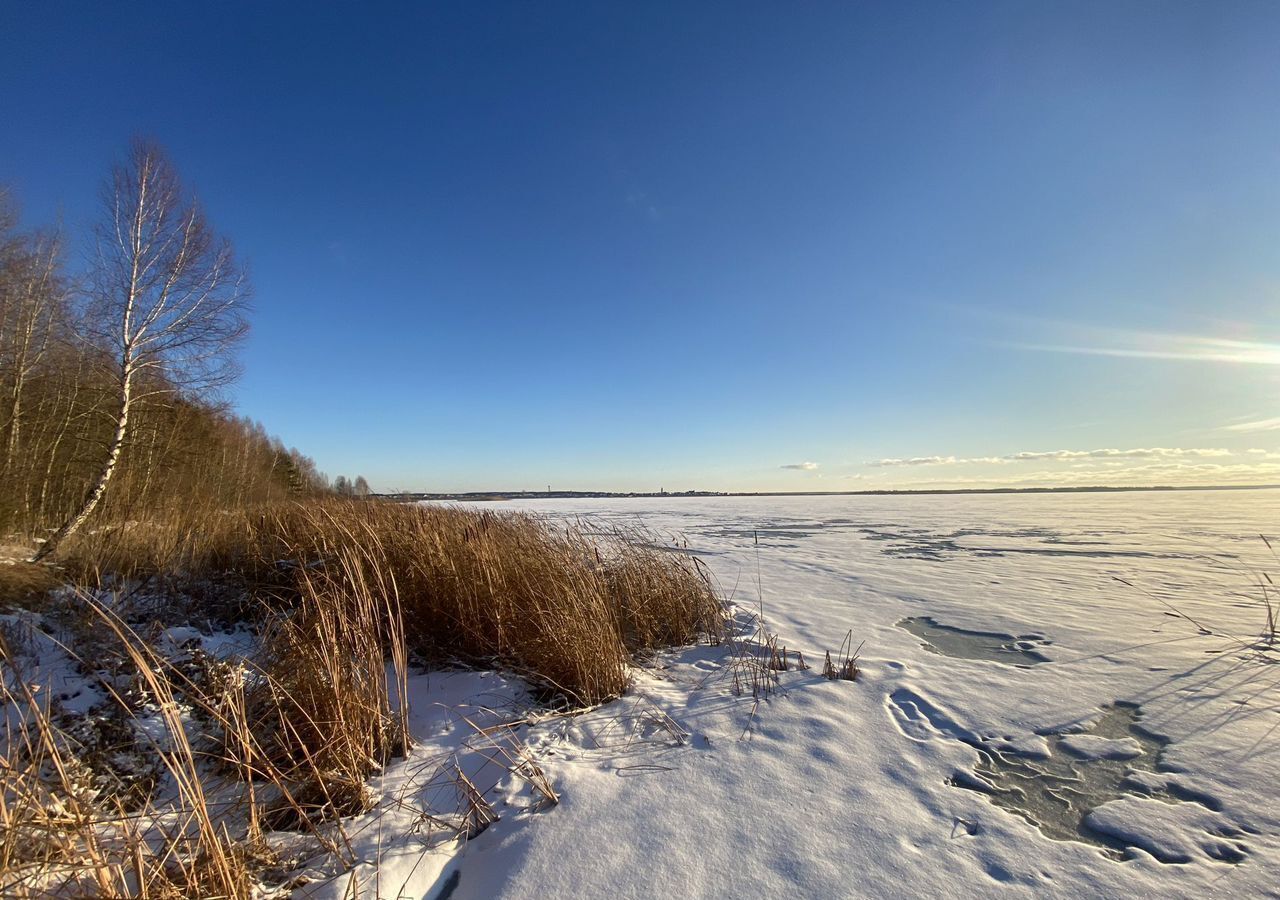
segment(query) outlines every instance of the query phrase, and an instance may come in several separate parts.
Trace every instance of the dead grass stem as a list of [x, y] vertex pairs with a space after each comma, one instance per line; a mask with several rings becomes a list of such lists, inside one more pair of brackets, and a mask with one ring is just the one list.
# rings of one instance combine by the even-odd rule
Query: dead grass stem
[[[184, 510], [151, 520], [99, 527], [67, 542], [59, 559], [65, 574], [83, 586], [68, 619], [129, 672], [127, 692], [116, 678], [103, 680], [114, 715], [140, 726], [161, 761], [160, 786], [129, 807], [93, 786], [75, 752], [76, 740], [62, 729], [56, 703], [21, 672], [22, 657], [0, 637], [0, 701], [5, 711], [0, 757], [0, 890], [6, 896], [78, 895], [247, 897], [270, 857], [261, 836], [274, 828], [300, 829], [344, 866], [355, 860], [342, 820], [368, 808], [367, 779], [409, 748], [407, 675], [411, 656], [428, 663], [498, 665], [520, 673], [571, 707], [603, 702], [623, 692], [634, 657], [665, 646], [722, 639], [725, 614], [707, 575], [691, 557], [664, 551], [634, 533], [588, 537], [580, 527], [555, 527], [531, 516], [377, 502], [328, 500], [237, 510]], [[138, 630], [157, 633], [174, 620], [237, 620], [251, 614], [263, 648], [261, 657], [205, 682], [159, 652]], [[558, 801], [555, 789], [524, 748], [509, 735], [482, 735], [498, 769], [527, 781], [546, 804]], [[452, 778], [462, 802], [458, 834], [477, 834], [497, 816], [460, 768]], [[179, 594], [186, 606], [150, 621], [127, 621], [120, 610], [150, 594], [166, 605]], [[24, 569], [11, 579], [21, 606], [57, 580]]]

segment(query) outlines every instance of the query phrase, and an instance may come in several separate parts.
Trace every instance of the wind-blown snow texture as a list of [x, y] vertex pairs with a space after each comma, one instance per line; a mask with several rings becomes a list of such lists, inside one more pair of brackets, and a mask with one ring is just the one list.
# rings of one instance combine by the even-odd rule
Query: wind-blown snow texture
[[[577, 718], [555, 720], [520, 730], [562, 798], [555, 807], [506, 814], [499, 788], [500, 821], [419, 878], [389, 860], [380, 873], [379, 893], [416, 896], [559, 897], [1280, 896], [1280, 669], [1224, 635], [1252, 641], [1264, 622], [1255, 573], [1278, 568], [1260, 538], [1280, 521], [1280, 491], [1205, 493], [530, 501], [524, 507], [552, 517], [642, 524], [700, 556], [738, 605], [762, 610], [781, 643], [815, 661], [849, 631], [864, 644], [858, 682], [826, 682], [814, 671], [785, 673], [779, 693], [759, 706], [730, 694], [723, 648], [700, 647], [666, 655], [656, 670], [640, 672], [629, 697]], [[964, 658], [960, 631], [931, 648], [899, 622], [925, 616], [935, 626], [981, 633], [981, 659]], [[1022, 783], [1027, 800], [1006, 793], [994, 804], [983, 791]], [[1008, 635], [1008, 663], [991, 650], [991, 634]], [[1167, 602], [1215, 634], [1169, 614]], [[1028, 819], [1071, 813], [1039, 828]]]

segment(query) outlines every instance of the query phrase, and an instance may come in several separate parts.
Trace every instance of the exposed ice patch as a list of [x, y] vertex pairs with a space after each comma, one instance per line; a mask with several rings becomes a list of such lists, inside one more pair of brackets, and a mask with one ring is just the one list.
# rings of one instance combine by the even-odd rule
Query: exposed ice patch
[[[1114, 859], [1130, 859], [1136, 846], [1165, 863], [1189, 863], [1188, 846], [1200, 846], [1205, 856], [1221, 861], [1239, 862], [1247, 852], [1242, 844], [1225, 842], [1221, 835], [1238, 832], [1218, 811], [1220, 804], [1206, 794], [1178, 786], [1167, 773], [1161, 771], [1161, 755], [1169, 740], [1146, 731], [1139, 725], [1140, 709], [1132, 703], [1116, 702], [1084, 733], [1045, 735], [1050, 752], [1044, 759], [1033, 759], [967, 741], [980, 752], [974, 775], [952, 778], [953, 785], [985, 793], [993, 803], [1030, 821], [1046, 836], [1056, 840], [1077, 840], [1100, 847]], [[1159, 814], [1132, 815], [1136, 809], [1159, 810]]]
[[925, 649], [946, 656], [994, 662], [1025, 667], [1051, 660], [1037, 649], [1051, 643], [1039, 635], [1027, 635], [1017, 636], [995, 632], [968, 630], [939, 623], [930, 616], [905, 618], [896, 624], [923, 640]]
[[917, 690], [906, 686], [895, 689], [885, 702], [892, 719], [905, 736], [924, 742], [944, 737], [960, 741], [979, 751], [973, 771], [958, 769], [947, 783], [984, 794], [992, 803], [1027, 820], [1050, 839], [1091, 843], [1115, 860], [1133, 859], [1137, 847], [1163, 863], [1189, 863], [1196, 853], [1215, 861], [1237, 863], [1249, 852], [1239, 839], [1244, 833], [1220, 813], [1221, 806], [1212, 796], [1179, 785], [1173, 773], [1162, 771], [1160, 757], [1169, 740], [1143, 730], [1138, 723], [1141, 714], [1137, 705], [1118, 702], [1104, 709], [1100, 718], [1083, 732], [1044, 734], [1045, 753], [1024, 753], [982, 737], [959, 723], [951, 714]]

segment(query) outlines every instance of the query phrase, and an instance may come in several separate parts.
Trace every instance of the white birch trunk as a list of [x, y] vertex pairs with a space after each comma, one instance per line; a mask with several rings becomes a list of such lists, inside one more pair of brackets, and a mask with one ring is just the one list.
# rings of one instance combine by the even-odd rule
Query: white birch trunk
[[39, 562], [56, 550], [63, 540], [75, 532], [92, 513], [103, 497], [119, 460], [129, 429], [132, 395], [132, 372], [126, 372], [121, 393], [121, 403], [115, 430], [107, 451], [107, 456], [96, 480], [77, 513], [47, 539], [29, 561]]

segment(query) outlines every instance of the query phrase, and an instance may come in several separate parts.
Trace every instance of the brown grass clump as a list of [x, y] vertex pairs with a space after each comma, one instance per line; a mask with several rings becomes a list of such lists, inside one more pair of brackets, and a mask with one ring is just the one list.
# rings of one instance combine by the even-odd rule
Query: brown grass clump
[[[117, 798], [100, 797], [83, 760], [77, 754], [77, 742], [58, 726], [51, 699], [34, 691], [6, 639], [0, 634], [0, 703], [4, 711], [4, 731], [0, 738], [0, 894], [13, 897], [80, 896], [177, 898], [190, 896], [249, 897], [252, 888], [245, 843], [233, 839], [225, 823], [217, 822], [200, 763], [181, 721], [175, 688], [161, 660], [109, 611], [84, 598], [135, 665], [140, 679], [155, 700], [164, 730], [163, 742], [154, 749], [178, 794], [178, 801], [160, 808], [148, 804], [141, 810], [127, 810]], [[127, 710], [127, 702], [111, 688], [111, 700]]]
[[392, 757], [402, 755], [408, 747], [403, 685], [407, 675], [401, 616], [393, 582], [367, 583], [357, 547], [340, 550], [334, 573], [326, 569], [300, 572], [298, 605], [272, 619], [263, 641], [269, 653], [261, 679], [246, 698], [255, 725], [242, 743], [254, 742], [248, 756], [263, 755], [265, 764], [292, 788], [268, 810], [264, 824], [271, 829], [294, 828], [365, 811], [368, 801], [364, 781]]
[[611, 537], [615, 555], [603, 567], [604, 589], [618, 609], [624, 644], [632, 651], [691, 644], [702, 634], [718, 641], [724, 634], [723, 609], [708, 587], [709, 581], [694, 557], [676, 556], [654, 549], [654, 544], [640, 535], [616, 531]]
[[368, 593], [369, 610], [402, 609], [406, 650], [432, 663], [497, 664], [511, 668], [578, 703], [593, 703], [618, 695], [627, 685], [627, 667], [635, 653], [692, 642], [704, 634], [719, 639], [723, 610], [706, 577], [689, 556], [671, 553], [622, 532], [591, 540], [577, 527], [554, 527], [531, 515], [369, 501], [327, 500], [205, 514], [182, 513], [151, 523], [101, 530], [67, 546], [63, 562], [85, 579], [102, 581], [104, 571], [132, 578], [181, 575], [190, 581], [235, 578], [275, 609], [293, 608], [308, 592]]
[[[110, 698], [92, 715], [147, 734], [156, 774], [104, 790], [104, 774], [82, 760], [87, 743], [48, 692], [27, 682], [20, 653], [0, 634], [0, 895], [9, 896], [80, 895], [162, 897], [247, 897], [273, 863], [262, 836], [271, 829], [297, 829], [342, 865], [353, 863], [340, 819], [368, 808], [367, 778], [408, 748], [406, 679], [411, 654], [433, 664], [497, 665], [515, 670], [575, 705], [600, 702], [624, 691], [632, 658], [643, 652], [723, 635], [723, 608], [696, 562], [620, 533], [592, 541], [577, 527], [554, 527], [532, 516], [375, 502], [330, 500], [235, 511], [182, 511], [158, 520], [87, 530], [62, 548], [60, 575], [41, 567], [8, 567], [21, 604], [61, 623], [84, 658], [60, 644], [86, 673], [101, 673]], [[263, 656], [234, 664], [164, 657], [150, 642], [166, 625], [207, 618], [232, 620], [252, 610]], [[493, 755], [502, 769], [526, 778], [550, 804], [556, 793], [521, 747], [500, 745]], [[466, 803], [453, 827], [476, 834], [492, 820], [473, 784], [449, 772]], [[106, 593], [47, 592], [67, 576]], [[13, 641], [30, 641], [13, 626]]]
[[618, 695], [625, 687], [632, 654], [675, 644], [693, 643], [700, 633], [718, 635], [722, 610], [708, 582], [687, 557], [673, 555], [617, 534], [595, 543], [575, 527], [557, 528], [529, 515], [383, 503], [354, 502], [291, 507], [277, 512], [275, 534], [278, 544], [272, 554], [302, 567], [330, 557], [340, 547], [356, 548], [340, 572], [325, 564], [325, 572], [345, 583], [363, 579], [378, 599], [387, 597], [393, 584], [403, 613], [408, 651], [435, 662], [497, 660], [579, 703], [593, 703]]
[[[273, 627], [284, 633], [264, 668], [246, 667], [241, 677], [205, 684], [192, 680], [180, 665], [161, 656], [108, 606], [87, 595], [79, 598], [102, 632], [101, 643], [127, 658], [132, 675], [127, 693], [102, 680], [109, 699], [95, 712], [135, 723], [162, 769], [169, 789], [126, 807], [118, 795], [103, 793], [76, 737], [63, 727], [56, 702], [44, 685], [29, 683], [21, 659], [0, 632], [0, 707], [4, 727], [0, 737], [0, 896], [250, 897], [261, 873], [276, 861], [262, 838], [265, 829], [308, 830], [317, 849], [349, 865], [342, 828], [321, 833], [317, 824], [366, 809], [366, 779], [406, 743], [388, 682], [402, 679], [403, 663], [383, 664], [383, 631], [369, 631], [370, 616], [361, 617], [360, 602], [337, 604], [318, 594]], [[296, 642], [306, 633], [314, 640], [302, 648]]]
[[35, 564], [19, 560], [0, 560], [0, 610], [15, 606], [30, 608], [38, 606], [41, 598], [53, 589], [61, 585], [62, 581], [58, 574], [47, 566]]
[[852, 631], [848, 631], [834, 659], [830, 651], [827, 651], [822, 672], [823, 676], [829, 680], [840, 680], [855, 681], [861, 670], [857, 664], [862, 644], [853, 649], [852, 642]]

